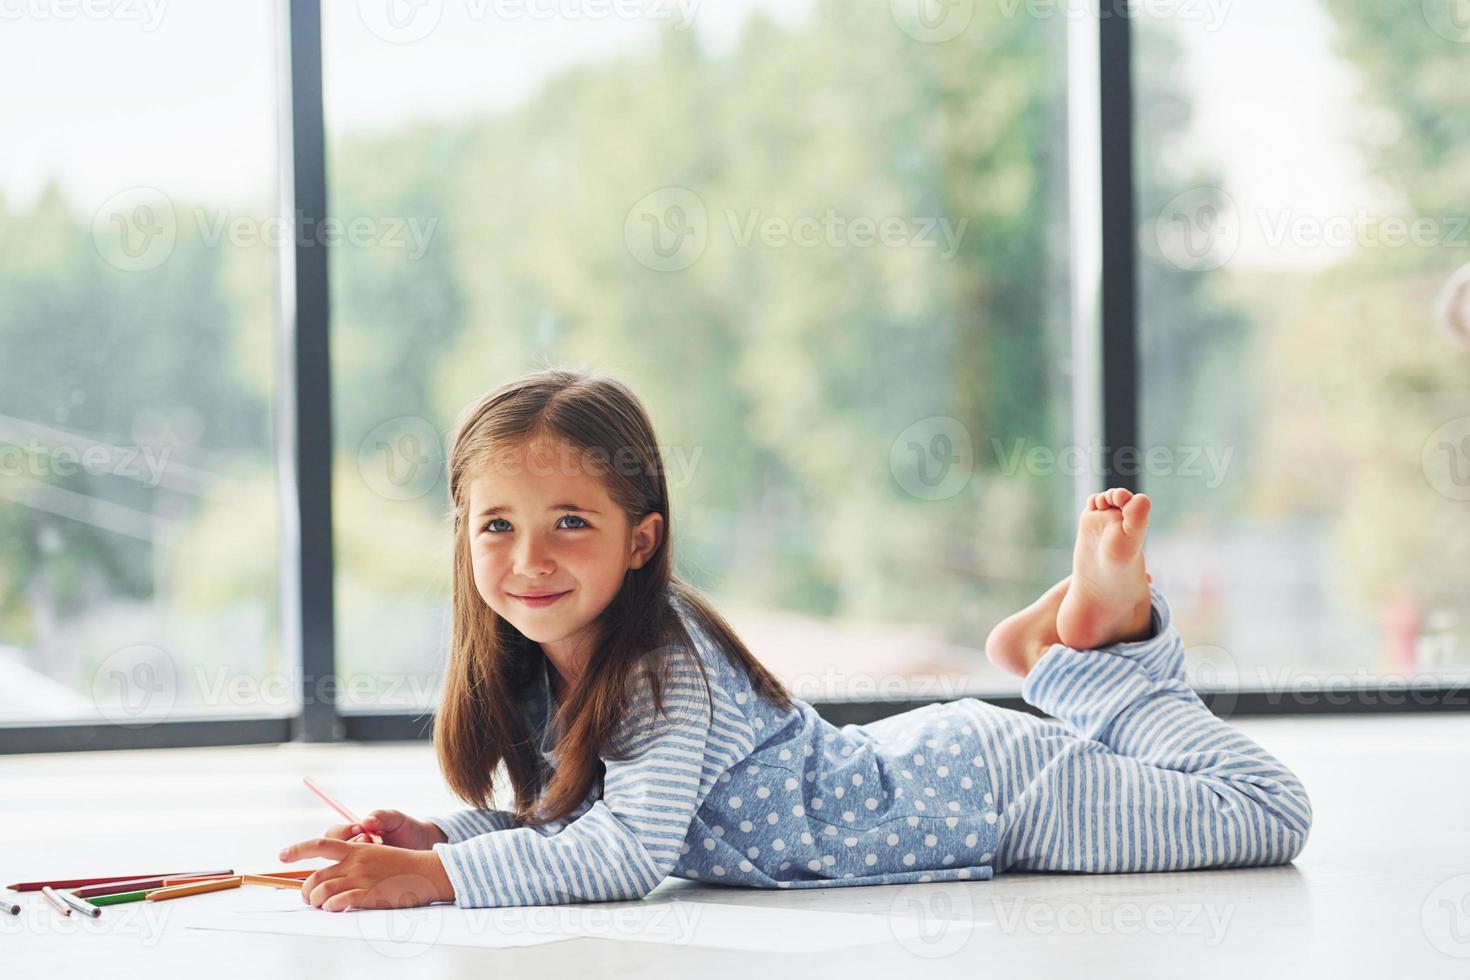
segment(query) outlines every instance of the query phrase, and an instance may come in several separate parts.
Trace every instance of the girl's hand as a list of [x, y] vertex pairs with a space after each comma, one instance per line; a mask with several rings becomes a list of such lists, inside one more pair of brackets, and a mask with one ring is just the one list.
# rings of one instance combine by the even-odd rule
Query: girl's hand
[[365, 835], [368, 842], [415, 850], [429, 850], [436, 843], [447, 842], [447, 838], [437, 826], [429, 822], [417, 820], [399, 811], [379, 809], [373, 811], [359, 823], [333, 825], [326, 830], [324, 836], [330, 839], [353, 841], [360, 835]]
[[397, 847], [353, 842], [330, 838], [320, 838], [289, 845], [278, 854], [281, 861], [292, 862], [312, 857], [323, 857], [337, 862], [314, 872], [302, 882], [301, 894], [305, 903], [333, 912], [356, 909], [406, 908], [455, 899], [453, 887], [437, 855], [430, 851], [418, 851]]

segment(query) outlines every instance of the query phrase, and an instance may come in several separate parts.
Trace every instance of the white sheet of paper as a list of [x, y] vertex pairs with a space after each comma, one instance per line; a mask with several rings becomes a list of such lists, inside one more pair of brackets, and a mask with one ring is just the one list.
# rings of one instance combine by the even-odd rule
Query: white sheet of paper
[[329, 912], [304, 904], [298, 891], [258, 887], [217, 894], [222, 898], [230, 894], [234, 902], [219, 901], [204, 905], [202, 896], [176, 900], [194, 902], [184, 913], [183, 926], [189, 929], [308, 936], [364, 941], [387, 955], [410, 955], [428, 946], [441, 944], [495, 948], [512, 948], [556, 942], [575, 937], [554, 932], [496, 928], [495, 924], [471, 917], [470, 912], [487, 910], [461, 910], [450, 904], [391, 910], [353, 910], [339, 913]]
[[[387, 952], [438, 944], [492, 948], [527, 946], [580, 937], [754, 951], [802, 953], [894, 941], [922, 942], [926, 929], [932, 931], [935, 925], [913, 917], [860, 914], [671, 899], [650, 901], [490, 909], [461, 909], [447, 904], [397, 910], [357, 910], [333, 914], [303, 904], [296, 892], [274, 892], [269, 895], [245, 895], [233, 906], [195, 907], [184, 927], [194, 929], [362, 939]], [[967, 921], [946, 922], [946, 930], [971, 929]]]

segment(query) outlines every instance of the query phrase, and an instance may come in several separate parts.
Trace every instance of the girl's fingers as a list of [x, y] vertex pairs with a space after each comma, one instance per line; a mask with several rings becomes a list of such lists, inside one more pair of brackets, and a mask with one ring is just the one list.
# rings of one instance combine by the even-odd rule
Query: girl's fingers
[[358, 901], [362, 901], [367, 894], [367, 890], [359, 888], [341, 892], [333, 895], [323, 902], [320, 908], [325, 911], [332, 912], [340, 912], [353, 908]]
[[335, 861], [340, 861], [351, 853], [350, 849], [345, 848], [345, 841], [325, 838], [317, 838], [296, 843], [285, 848], [277, 855], [280, 861], [293, 862], [310, 857], [325, 857]]

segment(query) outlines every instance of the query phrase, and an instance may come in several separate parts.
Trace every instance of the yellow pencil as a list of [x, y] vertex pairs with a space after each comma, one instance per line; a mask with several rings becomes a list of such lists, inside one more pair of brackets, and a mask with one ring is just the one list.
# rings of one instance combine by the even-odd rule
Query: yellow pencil
[[243, 883], [265, 885], [279, 888], [300, 890], [303, 884], [302, 880], [294, 878], [286, 878], [263, 875], [247, 874], [241, 876]]
[[159, 901], [216, 891], [240, 887], [242, 883], [242, 876], [232, 876], [232, 877], [206, 881], [190, 884], [156, 889], [149, 892], [146, 896], [146, 901]]

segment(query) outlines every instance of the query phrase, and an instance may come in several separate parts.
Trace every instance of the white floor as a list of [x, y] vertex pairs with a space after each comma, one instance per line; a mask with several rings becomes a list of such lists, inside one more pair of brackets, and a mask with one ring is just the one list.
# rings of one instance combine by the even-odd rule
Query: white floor
[[[1285, 868], [1122, 876], [1005, 876], [986, 882], [769, 892], [668, 881], [646, 901], [691, 900], [845, 912], [920, 919], [919, 936], [821, 954], [780, 954], [584, 938], [520, 949], [488, 950], [439, 943], [394, 949], [357, 940], [197, 931], [167, 917], [155, 928], [113, 915], [85, 925], [46, 915], [0, 916], [0, 969], [14, 977], [67, 973], [128, 977], [150, 975], [362, 977], [406, 970], [469, 978], [491, 970], [518, 977], [636, 973], [642, 976], [821, 976], [1108, 977], [1470, 977], [1470, 719], [1467, 715], [1243, 721], [1239, 724], [1302, 775], [1317, 813], [1311, 840], [1297, 864]], [[392, 806], [426, 816], [456, 807], [439, 782], [430, 746], [417, 743], [0, 756], [0, 883], [73, 874], [146, 871], [157, 865], [273, 869], [280, 845], [318, 834], [333, 816], [299, 784], [310, 773], [352, 807]]]

